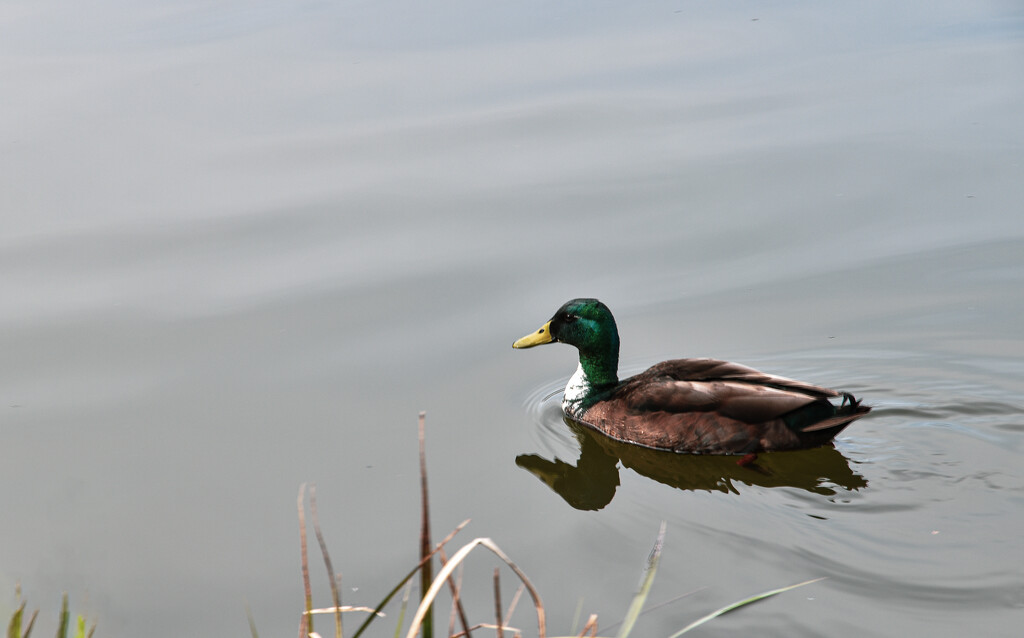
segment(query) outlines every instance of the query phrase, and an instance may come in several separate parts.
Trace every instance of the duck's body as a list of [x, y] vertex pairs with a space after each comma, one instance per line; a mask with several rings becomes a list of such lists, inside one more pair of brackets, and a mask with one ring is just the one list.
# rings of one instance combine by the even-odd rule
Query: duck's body
[[[702, 454], [746, 454], [764, 451], [817, 447], [828, 443], [845, 427], [871, 410], [849, 394], [761, 372], [742, 365], [710, 359], [680, 359], [662, 362], [635, 376], [619, 381], [617, 375], [619, 341], [616, 325], [608, 308], [595, 299], [576, 299], [566, 303], [540, 330], [513, 343], [514, 348], [527, 348], [546, 343], [563, 342], [576, 346], [580, 354], [580, 365], [566, 387], [562, 408], [567, 416], [615, 439], [651, 448]], [[828, 400], [842, 397], [840, 406]]]

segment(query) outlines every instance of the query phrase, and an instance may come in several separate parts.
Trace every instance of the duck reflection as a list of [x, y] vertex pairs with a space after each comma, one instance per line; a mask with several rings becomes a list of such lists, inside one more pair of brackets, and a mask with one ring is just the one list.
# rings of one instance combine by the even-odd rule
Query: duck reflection
[[599, 510], [611, 501], [619, 484], [618, 463], [656, 481], [684, 490], [703, 490], [739, 494], [738, 485], [769, 487], [795, 487], [819, 494], [830, 495], [835, 493], [834, 485], [851, 491], [867, 486], [867, 480], [849, 468], [849, 460], [831, 446], [799, 451], [763, 453], [751, 462], [749, 457], [681, 454], [645, 448], [612, 439], [566, 417], [565, 421], [581, 444], [580, 456], [574, 465], [558, 459], [548, 460], [536, 454], [517, 455], [516, 463], [542, 480], [574, 508], [584, 510]]

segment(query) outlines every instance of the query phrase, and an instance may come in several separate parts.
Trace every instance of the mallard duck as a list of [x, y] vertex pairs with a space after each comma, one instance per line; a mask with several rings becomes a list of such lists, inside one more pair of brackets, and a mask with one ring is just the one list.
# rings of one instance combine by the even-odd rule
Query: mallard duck
[[[762, 372], [739, 364], [711, 359], [679, 359], [662, 362], [639, 374], [620, 381], [617, 374], [620, 341], [612, 312], [597, 299], [574, 299], [564, 304], [542, 328], [512, 343], [516, 350], [554, 342], [571, 344], [579, 350], [579, 366], [566, 385], [562, 408], [567, 417], [617, 440], [651, 448], [698, 454], [750, 454], [765, 451], [811, 448], [827, 444], [850, 423], [871, 411], [850, 394]], [[842, 398], [838, 406], [829, 398]]]

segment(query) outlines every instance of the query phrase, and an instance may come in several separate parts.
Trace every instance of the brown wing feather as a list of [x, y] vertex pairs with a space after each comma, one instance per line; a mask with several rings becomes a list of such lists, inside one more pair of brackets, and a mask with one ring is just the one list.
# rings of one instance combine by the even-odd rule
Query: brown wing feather
[[671, 413], [712, 412], [747, 423], [758, 423], [770, 420], [809, 404], [819, 398], [807, 394], [771, 387], [731, 381], [677, 381], [663, 378], [646, 380], [633, 384], [627, 384], [616, 396], [630, 412], [667, 412]]
[[[778, 376], [766, 374], [739, 364], [710, 359], [681, 359], [664, 362], [622, 382], [612, 394], [591, 407], [582, 416], [581, 422], [619, 440], [654, 448], [700, 453], [723, 454], [800, 448], [808, 445], [780, 419], [786, 414], [815, 402], [841, 395], [837, 391]], [[825, 420], [821, 425], [823, 429], [856, 419], [858, 415]]]
[[641, 377], [653, 378], [664, 377], [687, 381], [704, 381], [729, 380], [766, 385], [782, 389], [790, 389], [822, 397], [838, 397], [841, 393], [835, 390], [776, 375], [769, 374], [737, 363], [705, 358], [698, 359], [680, 359], [665, 361], [630, 379]]

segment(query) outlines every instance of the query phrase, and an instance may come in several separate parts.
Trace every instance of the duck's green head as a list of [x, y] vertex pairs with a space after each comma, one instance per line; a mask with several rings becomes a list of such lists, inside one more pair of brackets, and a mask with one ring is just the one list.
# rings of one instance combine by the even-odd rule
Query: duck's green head
[[547, 323], [538, 330], [514, 342], [513, 348], [521, 349], [554, 342], [560, 342], [575, 346], [580, 352], [581, 363], [593, 365], [606, 375], [610, 372], [613, 379], [618, 360], [619, 340], [616, 324], [611, 312], [604, 304], [596, 299], [583, 298], [572, 300], [564, 304]]

